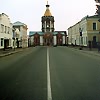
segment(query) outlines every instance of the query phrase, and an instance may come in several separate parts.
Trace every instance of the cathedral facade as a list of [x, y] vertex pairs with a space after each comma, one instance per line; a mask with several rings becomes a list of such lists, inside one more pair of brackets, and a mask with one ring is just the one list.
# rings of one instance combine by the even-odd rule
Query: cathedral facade
[[60, 45], [66, 45], [67, 43], [67, 35], [66, 31], [55, 31], [54, 25], [55, 19], [54, 21], [54, 16], [52, 16], [52, 15], [49, 8], [50, 6], [47, 2], [46, 8], [46, 12], [45, 10], [44, 16], [41, 17], [42, 28], [40, 29], [43, 31], [30, 31], [29, 34], [29, 46], [37, 46], [41, 45], [46, 46], [52, 46], [57, 45], [55, 46]]

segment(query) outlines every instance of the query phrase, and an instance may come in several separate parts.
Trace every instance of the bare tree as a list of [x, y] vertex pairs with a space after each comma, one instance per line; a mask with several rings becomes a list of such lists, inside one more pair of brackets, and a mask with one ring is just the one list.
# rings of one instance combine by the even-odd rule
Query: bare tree
[[97, 5], [96, 14], [99, 15], [100, 15], [100, 0], [95, 0], [97, 4], [96, 7]]

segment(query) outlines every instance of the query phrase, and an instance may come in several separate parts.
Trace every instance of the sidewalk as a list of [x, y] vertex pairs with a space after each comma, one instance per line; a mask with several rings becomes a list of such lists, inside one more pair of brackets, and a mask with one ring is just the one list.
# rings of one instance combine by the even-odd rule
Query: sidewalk
[[16, 48], [15, 50], [13, 49], [8, 49], [4, 51], [2, 50], [0, 50], [0, 58], [6, 56], [16, 53], [23, 51], [23, 48]]
[[[100, 51], [99, 53], [97, 48], [92, 48], [90, 51], [89, 48], [83, 47], [83, 49], [82, 50], [78, 49], [81, 47], [77, 47], [73, 46], [75, 47], [71, 46], [68, 46], [68, 48], [72, 48], [73, 50], [77, 50], [81, 52], [86, 53], [91, 55], [100, 56]], [[13, 49], [2, 51], [4, 50], [0, 50], [0, 58], [6, 56], [16, 53], [23, 51], [23, 50], [27, 48], [16, 48], [15, 50]]]
[[89, 48], [83, 47], [81, 51], [79, 48], [81, 47], [75, 47], [69, 46], [69, 48], [71, 48], [75, 50], [79, 50], [81, 52], [86, 53], [91, 55], [100, 56], [100, 51], [99, 53], [97, 48], [92, 48], [90, 51]]

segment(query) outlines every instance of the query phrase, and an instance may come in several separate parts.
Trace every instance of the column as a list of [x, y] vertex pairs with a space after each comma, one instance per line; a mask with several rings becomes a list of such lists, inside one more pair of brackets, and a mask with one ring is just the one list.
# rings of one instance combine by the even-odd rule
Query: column
[[45, 33], [46, 31], [46, 20], [45, 22]]
[[56, 45], [57, 45], [57, 37], [55, 36], [53, 36], [53, 44]]
[[43, 36], [40, 36], [40, 45], [43, 45]]
[[51, 27], [52, 29], [51, 21], [50, 22], [50, 32], [52, 32], [52, 30]]

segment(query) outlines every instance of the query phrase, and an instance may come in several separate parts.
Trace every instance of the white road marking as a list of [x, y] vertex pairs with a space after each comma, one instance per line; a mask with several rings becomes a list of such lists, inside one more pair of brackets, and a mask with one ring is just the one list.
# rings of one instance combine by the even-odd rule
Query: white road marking
[[52, 100], [51, 85], [50, 78], [50, 67], [49, 64], [50, 66], [49, 59], [49, 48], [47, 48], [47, 100]]

